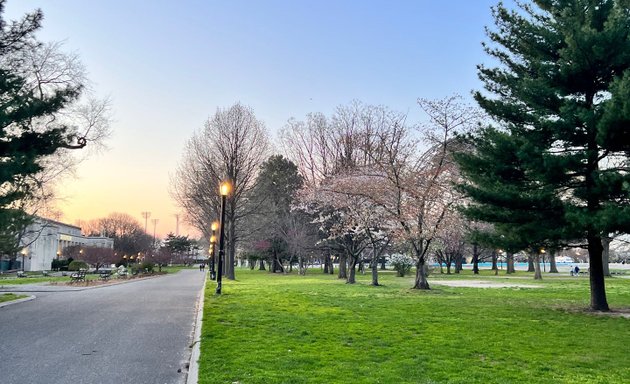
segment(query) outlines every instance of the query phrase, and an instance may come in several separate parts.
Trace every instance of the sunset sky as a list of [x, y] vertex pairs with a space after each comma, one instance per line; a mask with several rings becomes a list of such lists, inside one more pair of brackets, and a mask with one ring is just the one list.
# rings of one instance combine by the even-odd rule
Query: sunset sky
[[[309, 112], [331, 113], [335, 107], [355, 99], [370, 104], [381, 104], [408, 114], [412, 122], [423, 118], [416, 104], [417, 97], [440, 98], [458, 93], [469, 99], [471, 90], [480, 88], [475, 65], [487, 61], [480, 44], [485, 39], [483, 27], [492, 23], [490, 8], [496, 1], [482, 0], [348, 1], [296, 0], [272, 1], [146, 0], [8, 0], [4, 18], [17, 19], [28, 11], [41, 7], [45, 15], [44, 26], [37, 36], [43, 41], [64, 41], [64, 50], [77, 52], [87, 68], [96, 96], [111, 96], [114, 113], [113, 135], [108, 142], [109, 150], [93, 156], [79, 167], [77, 178], [64, 180], [60, 205], [67, 223], [103, 217], [112, 212], [126, 212], [145, 224], [140, 212], [147, 211], [158, 220], [157, 233], [160, 237], [175, 230], [175, 213], [181, 213], [169, 193], [169, 178], [174, 174], [186, 142], [218, 108], [228, 107], [239, 101], [253, 108], [258, 118], [265, 122], [273, 141], [289, 117], [301, 119]], [[195, 233], [192, 229], [180, 224], [180, 234]]]

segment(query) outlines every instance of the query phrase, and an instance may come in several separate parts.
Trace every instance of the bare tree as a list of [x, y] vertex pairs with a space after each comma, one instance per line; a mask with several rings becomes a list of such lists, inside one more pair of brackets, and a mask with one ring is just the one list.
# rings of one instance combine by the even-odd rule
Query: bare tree
[[205, 124], [204, 128], [193, 136], [188, 143], [181, 163], [172, 179], [172, 195], [185, 212], [187, 221], [198, 229], [207, 237], [211, 222], [219, 217], [220, 203], [218, 194], [220, 181], [229, 181], [232, 185], [232, 190], [227, 199], [225, 228], [227, 243], [226, 267], [225, 274], [230, 279], [234, 279], [234, 267], [236, 243], [243, 235], [239, 230], [239, 223], [252, 213], [244, 203], [247, 196], [255, 184], [256, 176], [260, 166], [269, 155], [269, 140], [264, 124], [256, 118], [252, 109], [238, 103], [227, 109], [219, 109]]
[[68, 255], [75, 259], [83, 261], [94, 266], [97, 271], [102, 267], [115, 263], [117, 261], [117, 256], [112, 248], [88, 247], [78, 246], [68, 247], [73, 249], [68, 249], [67, 254]]
[[[306, 122], [291, 121], [283, 132], [282, 138], [289, 157], [294, 160], [307, 181], [305, 197], [330, 194], [333, 209], [351, 213], [359, 206], [356, 202], [343, 207], [343, 200], [354, 201], [351, 196], [367, 201], [368, 210], [381, 210], [378, 223], [362, 223], [362, 228], [378, 228], [381, 222], [393, 223], [392, 231], [384, 234], [383, 239], [393, 239], [406, 244], [416, 262], [416, 277], [414, 288], [429, 289], [427, 278], [427, 255], [447, 215], [454, 210], [454, 202], [460, 198], [452, 183], [460, 176], [451, 154], [461, 149], [455, 134], [469, 129], [483, 117], [477, 110], [462, 104], [459, 97], [454, 96], [435, 101], [420, 98], [419, 105], [428, 117], [428, 123], [416, 128], [406, 123], [406, 116], [383, 107], [364, 105], [356, 102], [338, 108], [329, 120], [320, 115], [309, 115]], [[336, 229], [338, 235], [350, 231], [357, 235], [357, 219], [347, 220], [348, 228]]]
[[[53, 207], [57, 195], [55, 186], [65, 178], [73, 176], [77, 165], [93, 154], [106, 148], [106, 141], [111, 135], [112, 110], [109, 98], [94, 98], [87, 72], [77, 53], [63, 52], [63, 43], [57, 42], [43, 43], [31, 42], [26, 48], [7, 55], [0, 56], [0, 65], [23, 77], [25, 81], [23, 87], [26, 92], [31, 92], [36, 99], [44, 100], [58, 90], [71, 88], [80, 90], [80, 97], [75, 99], [53, 114], [34, 119], [30, 122], [33, 130], [37, 132], [44, 132], [58, 126], [69, 127], [68, 133], [72, 143], [61, 147], [54, 153], [43, 158], [39, 163], [43, 169], [38, 173], [27, 177], [21, 182], [28, 185], [33, 193], [30, 199], [21, 202], [20, 208], [32, 215], [36, 214], [51, 217], [58, 216]], [[73, 150], [85, 147], [90, 150], [78, 152]]]
[[121, 256], [125, 254], [132, 255], [141, 252], [146, 252], [150, 250], [153, 238], [145, 233], [141, 223], [133, 217], [124, 213], [111, 213], [106, 217], [86, 222], [82, 222], [76, 223], [81, 227], [84, 234], [95, 236], [95, 235], [109, 237], [114, 239], [114, 250]]
[[[441, 227], [449, 211], [453, 209], [453, 205], [460, 197], [453, 187], [453, 182], [459, 177], [457, 168], [452, 158], [453, 151], [459, 150], [455, 134], [470, 130], [483, 116], [475, 109], [462, 104], [458, 96], [452, 96], [439, 100], [418, 99], [419, 105], [429, 118], [428, 123], [420, 127], [421, 142], [412, 139], [402, 128], [394, 131], [390, 137], [394, 138], [395, 145], [386, 147], [389, 155], [384, 156], [381, 169], [387, 180], [393, 199], [389, 201], [389, 209], [400, 225], [401, 235], [412, 249], [416, 264], [416, 274], [414, 289], [430, 289], [427, 279], [427, 254]], [[427, 149], [418, 155], [409, 149], [421, 143]]]

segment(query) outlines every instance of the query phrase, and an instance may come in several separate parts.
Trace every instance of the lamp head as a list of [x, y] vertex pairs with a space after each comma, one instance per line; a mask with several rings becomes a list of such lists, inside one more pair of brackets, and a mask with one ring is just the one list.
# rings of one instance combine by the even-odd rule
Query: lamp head
[[212, 244], [216, 243], [216, 237], [215, 235], [211, 235], [210, 239], [210, 243]]
[[211, 229], [212, 231], [216, 231], [218, 229], [219, 225], [218, 221], [215, 221], [211, 223]]
[[231, 189], [231, 186], [229, 182], [225, 181], [226, 182], [222, 182], [220, 186], [220, 194], [223, 196], [227, 196], [229, 193]]

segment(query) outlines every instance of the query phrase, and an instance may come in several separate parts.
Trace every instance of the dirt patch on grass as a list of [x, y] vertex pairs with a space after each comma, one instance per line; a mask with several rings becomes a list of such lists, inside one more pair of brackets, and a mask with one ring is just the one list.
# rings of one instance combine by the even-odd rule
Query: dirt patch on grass
[[453, 287], [485, 288], [542, 288], [542, 285], [529, 284], [496, 282], [489, 281], [473, 280], [451, 280], [447, 281], [441, 280], [434, 280], [430, 283], [438, 285], [443, 285]]
[[626, 308], [624, 309], [617, 309], [606, 312], [596, 311], [587, 311], [587, 314], [588, 313], [601, 316], [620, 317], [627, 318], [625, 319], [630, 319], [630, 309]]

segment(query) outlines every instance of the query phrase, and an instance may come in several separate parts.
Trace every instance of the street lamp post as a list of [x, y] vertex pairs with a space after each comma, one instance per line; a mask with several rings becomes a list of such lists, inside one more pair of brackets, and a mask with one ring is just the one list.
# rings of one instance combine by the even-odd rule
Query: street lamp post
[[543, 265], [543, 271], [546, 272], [545, 257], [546, 250], [543, 248], [540, 249], [540, 254], [542, 255]]
[[210, 239], [210, 244], [211, 248], [210, 255], [210, 276], [211, 280], [215, 280], [216, 278], [215, 262], [216, 244], [216, 231], [219, 227], [219, 223], [215, 220], [211, 225], [211, 229], [212, 233]]
[[221, 206], [220, 226], [219, 239], [219, 252], [217, 278], [217, 283], [216, 294], [221, 294], [222, 286], [223, 263], [224, 253], [225, 224], [225, 220], [226, 198], [230, 191], [230, 185], [227, 181], [220, 184]]
[[22, 272], [26, 271], [25, 270], [24, 265], [25, 261], [26, 251], [24, 248], [21, 252], [22, 260], [21, 266], [22, 268]]

